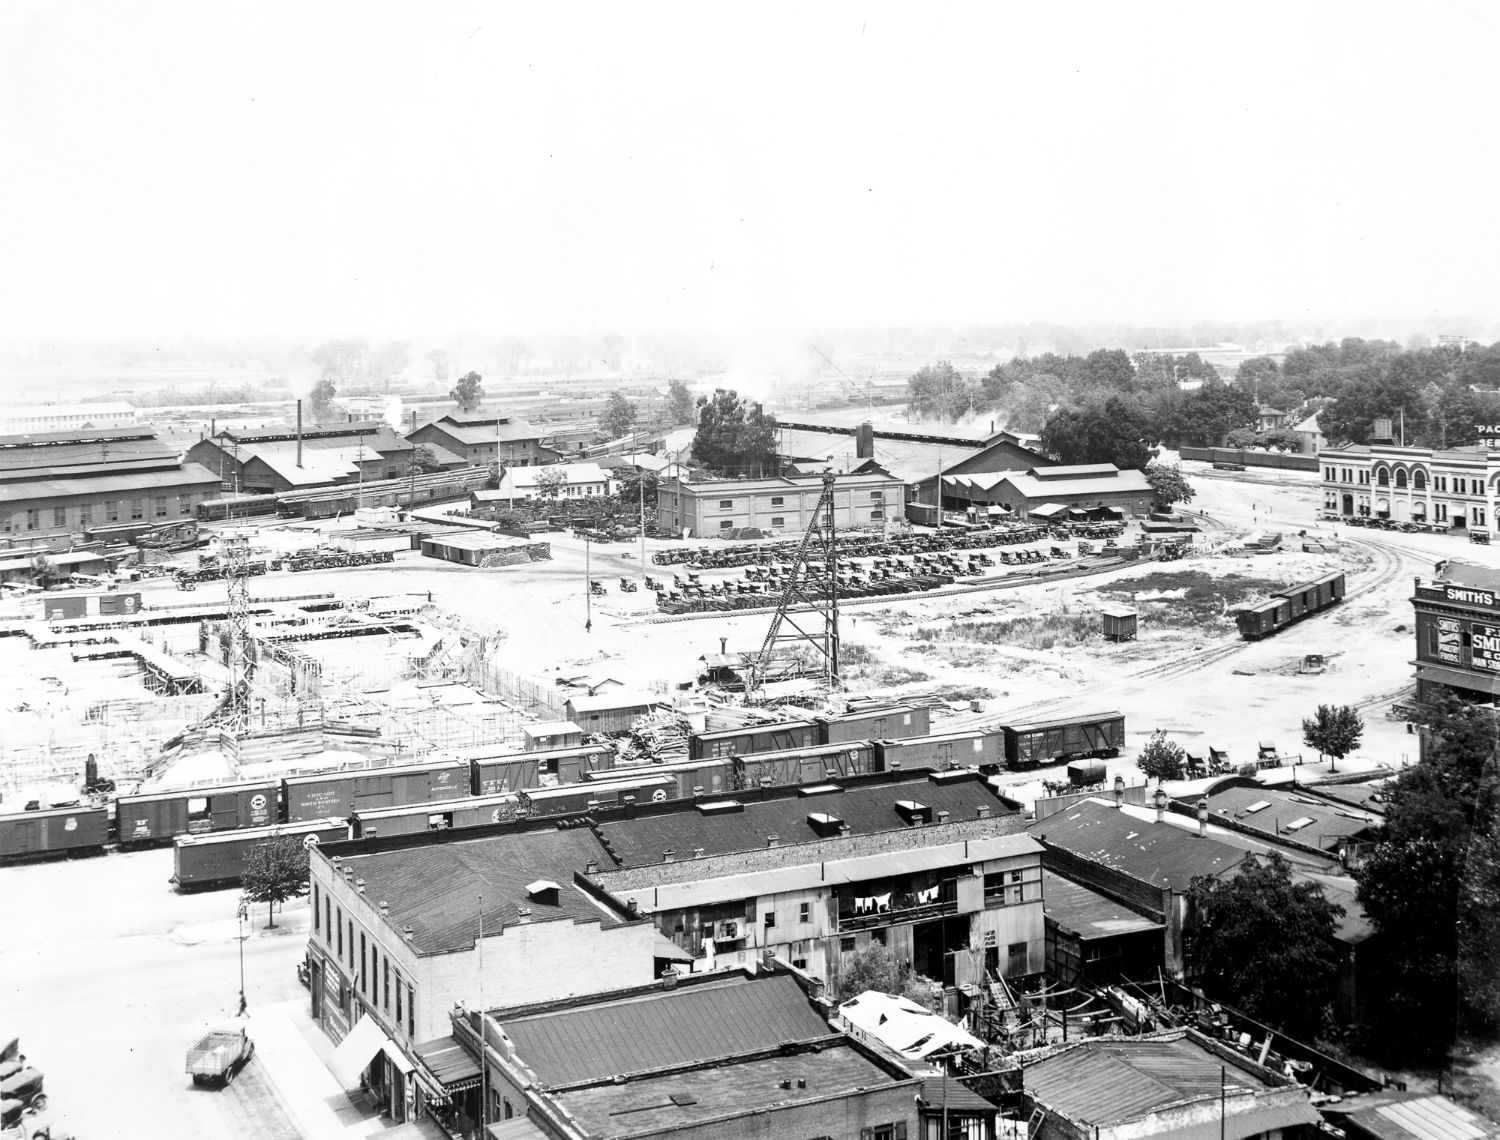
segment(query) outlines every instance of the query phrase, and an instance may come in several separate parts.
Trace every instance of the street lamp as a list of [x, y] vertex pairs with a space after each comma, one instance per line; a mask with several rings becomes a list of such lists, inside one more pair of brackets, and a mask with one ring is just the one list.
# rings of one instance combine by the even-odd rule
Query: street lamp
[[238, 903], [237, 912], [237, 919], [239, 954], [239, 1016], [245, 1015], [247, 1008], [247, 1003], [245, 993], [244, 968], [244, 946], [243, 923], [248, 917], [247, 903], [242, 895]]
[[586, 606], [586, 622], [585, 627], [586, 633], [591, 632], [592, 625], [591, 614], [591, 602], [593, 587], [591, 576], [591, 564], [590, 557], [591, 545], [589, 539], [585, 537], [586, 572], [585, 577], [586, 588], [585, 592]]

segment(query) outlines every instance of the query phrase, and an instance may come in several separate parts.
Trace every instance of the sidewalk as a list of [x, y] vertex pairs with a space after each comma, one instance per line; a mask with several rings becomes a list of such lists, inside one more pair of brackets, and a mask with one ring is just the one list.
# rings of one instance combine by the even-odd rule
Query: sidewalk
[[358, 1103], [341, 1087], [326, 1063], [335, 1046], [313, 1024], [301, 1001], [263, 1005], [252, 1009], [247, 1024], [256, 1049], [256, 1058], [281, 1104], [305, 1140], [347, 1140], [351, 1137], [380, 1137], [384, 1140], [448, 1140], [446, 1133], [430, 1120], [397, 1125]]

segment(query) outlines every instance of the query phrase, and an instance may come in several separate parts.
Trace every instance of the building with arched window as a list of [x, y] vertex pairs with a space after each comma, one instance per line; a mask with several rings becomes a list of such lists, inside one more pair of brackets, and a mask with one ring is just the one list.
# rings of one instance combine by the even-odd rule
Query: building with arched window
[[1343, 517], [1376, 518], [1428, 526], [1437, 530], [1490, 530], [1500, 498], [1500, 451], [1478, 446], [1438, 449], [1406, 446], [1378, 440], [1366, 445], [1348, 444], [1335, 448], [1323, 447], [1318, 452], [1323, 481], [1325, 512]]

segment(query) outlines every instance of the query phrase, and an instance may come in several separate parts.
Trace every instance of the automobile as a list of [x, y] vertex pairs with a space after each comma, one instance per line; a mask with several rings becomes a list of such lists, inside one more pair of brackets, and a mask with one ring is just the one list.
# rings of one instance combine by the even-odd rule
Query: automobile
[[254, 1055], [254, 1044], [243, 1025], [210, 1031], [197, 1041], [188, 1051], [185, 1070], [191, 1075], [195, 1085], [202, 1086], [218, 1082], [227, 1087]]

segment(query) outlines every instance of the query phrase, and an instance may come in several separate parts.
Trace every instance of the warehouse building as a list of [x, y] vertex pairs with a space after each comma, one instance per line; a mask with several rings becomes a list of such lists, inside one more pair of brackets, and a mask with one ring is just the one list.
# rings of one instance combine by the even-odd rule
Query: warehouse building
[[1500, 698], [1500, 571], [1468, 562], [1449, 560], [1439, 563], [1436, 575], [1416, 579], [1412, 602], [1415, 612], [1416, 642], [1415, 668], [1418, 703], [1434, 703], [1443, 692], [1450, 692], [1466, 700], [1489, 704]]
[[186, 458], [217, 472], [224, 487], [241, 493], [270, 494], [314, 487], [408, 477], [411, 473], [410, 460], [414, 447], [382, 422], [369, 421], [305, 430], [238, 431], [226, 429], [193, 445]]
[[[658, 526], [692, 538], [732, 534], [752, 527], [763, 531], [800, 533], [810, 524], [823, 490], [822, 476], [796, 476], [756, 479], [689, 481], [674, 479], [659, 483], [657, 494]], [[904, 525], [906, 485], [899, 479], [884, 473], [836, 475], [834, 487], [835, 526], [839, 529], [883, 529]]]
[[957, 475], [944, 477], [945, 496], [963, 494], [973, 503], [996, 504], [1020, 517], [1048, 521], [1064, 521], [1068, 519], [1143, 517], [1150, 513], [1155, 492], [1143, 471], [1119, 468], [1108, 463], [1043, 467], [987, 477]]
[[138, 422], [137, 411], [132, 405], [115, 400], [80, 404], [55, 404], [12, 406], [0, 408], [0, 434], [16, 434], [85, 431], [112, 427], [135, 426]]
[[42, 540], [56, 547], [76, 538], [105, 537], [194, 518], [196, 504], [218, 496], [220, 483], [217, 474], [193, 461], [183, 462], [176, 451], [158, 438], [153, 427], [141, 426], [0, 436], [0, 537], [11, 540]]
[[406, 439], [412, 443], [438, 447], [459, 457], [471, 465], [527, 466], [555, 462], [561, 458], [558, 452], [542, 445], [543, 431], [520, 418], [481, 412], [453, 412], [408, 433]]

